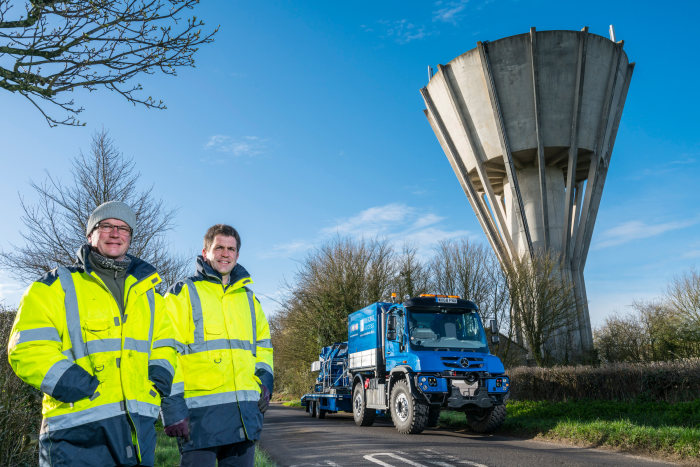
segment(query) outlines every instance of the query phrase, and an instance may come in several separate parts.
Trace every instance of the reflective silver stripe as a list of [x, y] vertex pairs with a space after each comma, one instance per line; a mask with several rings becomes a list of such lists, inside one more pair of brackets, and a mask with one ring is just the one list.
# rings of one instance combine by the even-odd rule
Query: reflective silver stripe
[[152, 365], [156, 366], [161, 367], [167, 371], [172, 377], [174, 374], [174, 369], [170, 362], [168, 360], [164, 359], [154, 359], [149, 361], [149, 366]]
[[115, 402], [94, 407], [77, 412], [59, 415], [42, 419], [41, 434], [53, 431], [64, 429], [123, 415], [124, 411], [121, 407], [121, 402]]
[[202, 312], [201, 301], [197, 290], [192, 280], [187, 278], [186, 283], [188, 288], [192, 310], [193, 321], [195, 326], [194, 333], [194, 340], [195, 344], [204, 342], [203, 316]]
[[66, 321], [72, 348], [73, 361], [86, 356], [86, 350], [83, 341], [81, 329], [78, 302], [72, 275], [66, 267], [60, 266], [57, 270], [60, 282], [65, 294], [65, 298], [64, 302], [66, 311]]
[[37, 328], [18, 331], [19, 336], [15, 345], [23, 344], [23, 343], [35, 341], [52, 341], [61, 342], [61, 339], [56, 328], [52, 327], [44, 327], [42, 328]]
[[271, 339], [262, 339], [257, 341], [257, 347], [268, 348], [272, 349]]
[[175, 349], [182, 354], [185, 346], [180, 342], [174, 339], [168, 339], [159, 339], [153, 343], [153, 349], [161, 348], [166, 347], [170, 347]]
[[250, 342], [246, 340], [232, 339], [216, 339], [200, 343], [191, 344], [185, 347], [182, 353], [184, 355], [192, 354], [202, 352], [209, 350], [226, 350], [230, 349], [235, 350], [245, 350], [252, 351], [252, 346]]
[[159, 405], [151, 404], [147, 402], [135, 400], [127, 400], [126, 403], [127, 410], [131, 413], [136, 413], [142, 416], [154, 418], [157, 418], [160, 407]]
[[154, 289], [150, 288], [147, 292], [147, 296], [149, 304], [150, 310], [150, 324], [148, 338], [147, 347], [147, 351], [150, 358], [151, 349], [150, 344], [151, 342], [152, 344], [154, 328], [155, 310], [155, 300]]
[[229, 392], [205, 395], [185, 398], [188, 408], [206, 407], [215, 405], [245, 401], [251, 401], [255, 402], [259, 400], [260, 396], [260, 392], [255, 390], [240, 390]]
[[53, 395], [53, 391], [60, 377], [74, 364], [67, 360], [62, 359], [53, 364], [44, 377], [40, 386], [40, 390], [45, 393], [49, 395]]
[[255, 366], [256, 370], [260, 369], [270, 373], [271, 374], [273, 374], [272, 368], [269, 364], [262, 362], [257, 362]]
[[132, 350], [136, 350], [136, 351], [150, 354], [150, 348], [149, 341], [140, 340], [128, 337], [124, 339], [124, 349]]
[[249, 304], [251, 316], [252, 330], [252, 339], [253, 347], [252, 351], [254, 357], [257, 353], [257, 337], [256, 318], [256, 314], [254, 302], [254, 295], [252, 291], [246, 287], [245, 288]]
[[121, 340], [117, 338], [110, 339], [92, 340], [86, 343], [87, 350], [87, 354], [93, 354], [102, 352], [117, 351], [121, 351]]
[[171, 392], [170, 396], [172, 396], [185, 393], [184, 392], [184, 382], [177, 382], [179, 383], [174, 383], [171, 388]]

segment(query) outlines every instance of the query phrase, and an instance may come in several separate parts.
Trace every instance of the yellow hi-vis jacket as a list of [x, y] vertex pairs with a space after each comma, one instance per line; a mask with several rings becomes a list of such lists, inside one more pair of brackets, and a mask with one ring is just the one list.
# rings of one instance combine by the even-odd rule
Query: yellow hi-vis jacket
[[87, 258], [91, 248], [86, 244], [79, 251], [76, 266], [68, 268], [62, 267], [48, 273], [30, 286], [22, 298], [8, 345], [9, 363], [21, 379], [44, 392], [40, 439], [40, 466], [153, 465], [156, 437], [154, 426], [160, 407], [161, 397], [169, 394], [175, 369], [177, 352], [172, 342], [173, 330], [166, 314], [163, 298], [154, 289], [161, 279], [150, 264], [132, 256], [125, 281], [123, 318], [115, 299], [103, 282], [92, 269]]
[[196, 275], [171, 287], [165, 298], [170, 313], [180, 336], [180, 351], [178, 367], [170, 397], [164, 399], [162, 415], [166, 426], [189, 416], [191, 441], [180, 445], [183, 451], [188, 451], [259, 439], [264, 417], [257, 406], [261, 394], [261, 385], [265, 385], [272, 394], [273, 386], [273, 355], [268, 322], [257, 299], [248, 287], [252, 282], [247, 271], [240, 265], [236, 265], [229, 278], [229, 285], [224, 286], [218, 273], [199, 256]]

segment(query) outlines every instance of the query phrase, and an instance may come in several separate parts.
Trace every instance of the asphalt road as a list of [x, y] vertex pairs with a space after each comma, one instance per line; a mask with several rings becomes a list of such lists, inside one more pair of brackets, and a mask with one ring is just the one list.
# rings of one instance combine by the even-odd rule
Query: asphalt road
[[552, 443], [518, 439], [495, 435], [476, 435], [463, 430], [429, 429], [418, 435], [400, 435], [389, 420], [379, 419], [370, 427], [357, 427], [350, 414], [327, 415], [325, 419], [312, 418], [303, 409], [286, 407], [273, 403], [266, 414], [260, 445], [279, 466], [418, 466], [471, 466], [475, 467], [509, 466], [657, 466], [670, 464], [633, 456], [597, 449], [580, 448]]

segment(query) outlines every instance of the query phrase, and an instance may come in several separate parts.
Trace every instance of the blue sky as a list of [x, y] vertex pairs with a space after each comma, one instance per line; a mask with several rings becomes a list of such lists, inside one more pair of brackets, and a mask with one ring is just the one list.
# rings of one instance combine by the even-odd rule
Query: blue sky
[[[338, 233], [355, 237], [381, 236], [399, 244], [410, 240], [428, 254], [438, 240], [463, 237], [488, 243], [426, 119], [419, 90], [427, 83], [427, 67], [446, 63], [483, 41], [537, 30], [589, 28], [590, 32], [607, 37], [610, 23], [636, 66], [615, 146], [585, 272], [592, 324], [598, 327], [609, 314], [629, 311], [632, 300], [659, 297], [673, 276], [700, 264], [700, 196], [696, 188], [700, 177], [700, 139], [698, 135], [698, 39], [695, 32], [699, 9], [695, 2], [495, 1], [350, 2], [208, 1], [194, 12], [210, 26], [222, 25], [215, 43], [200, 48], [195, 69], [181, 70], [178, 77], [149, 76], [140, 79], [146, 94], [165, 100], [169, 110], [155, 111], [133, 106], [107, 91], [75, 94], [86, 109], [81, 115], [85, 128], [49, 128], [28, 100], [0, 91], [1, 118], [0, 249], [21, 243], [19, 193], [31, 202], [30, 180], [42, 181], [47, 171], [64, 182], [71, 180], [70, 160], [81, 151], [87, 152], [93, 132], [105, 127], [123, 153], [134, 158], [144, 186], [154, 184], [154, 193], [179, 210], [170, 239], [173, 250], [194, 257], [201, 249], [201, 237], [208, 226], [222, 221], [237, 226], [243, 238], [240, 262], [251, 272], [264, 308], [270, 313], [277, 309], [284, 280], [292, 280], [299, 263], [310, 250]], [[0, 271], [0, 301], [10, 306], [18, 303], [25, 284], [19, 284]]]

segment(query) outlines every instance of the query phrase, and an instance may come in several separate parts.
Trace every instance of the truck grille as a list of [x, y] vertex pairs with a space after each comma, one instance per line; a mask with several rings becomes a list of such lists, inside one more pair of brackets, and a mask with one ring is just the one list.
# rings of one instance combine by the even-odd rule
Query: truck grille
[[484, 364], [484, 359], [477, 357], [451, 357], [441, 357], [442, 362], [447, 368], [462, 369], [474, 369], [483, 368]]

